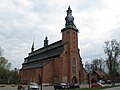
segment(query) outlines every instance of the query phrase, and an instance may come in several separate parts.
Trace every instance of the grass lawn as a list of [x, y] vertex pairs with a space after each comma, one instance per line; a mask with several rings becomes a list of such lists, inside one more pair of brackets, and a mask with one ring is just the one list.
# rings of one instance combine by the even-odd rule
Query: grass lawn
[[108, 86], [101, 88], [88, 88], [76, 89], [69, 89], [72, 90], [99, 90], [109, 88], [116, 87], [120, 86], [120, 85], [117, 85], [113, 86]]

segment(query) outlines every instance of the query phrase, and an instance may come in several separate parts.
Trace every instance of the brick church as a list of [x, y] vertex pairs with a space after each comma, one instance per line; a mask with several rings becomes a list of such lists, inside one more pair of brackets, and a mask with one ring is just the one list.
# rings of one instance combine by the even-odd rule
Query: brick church
[[44, 47], [34, 50], [34, 42], [31, 49], [31, 51], [28, 55], [24, 60], [24, 64], [23, 62], [22, 67], [20, 70], [20, 74], [21, 82], [23, 83], [27, 83], [31, 81], [40, 84], [41, 82], [46, 83], [54, 83], [58, 82], [73, 83], [81, 83], [85, 82], [86, 79], [87, 81], [87, 74], [84, 68], [83, 69], [82, 59], [80, 55], [80, 49], [78, 49], [78, 30], [75, 25], [74, 22], [74, 18], [72, 15], [72, 11], [70, 7], [69, 8], [68, 6], [67, 15], [65, 18], [65, 28], [64, 28], [61, 30], [62, 34], [62, 39], [53, 43], [49, 45], [48, 44], [48, 38], [46, 37], [44, 41]]

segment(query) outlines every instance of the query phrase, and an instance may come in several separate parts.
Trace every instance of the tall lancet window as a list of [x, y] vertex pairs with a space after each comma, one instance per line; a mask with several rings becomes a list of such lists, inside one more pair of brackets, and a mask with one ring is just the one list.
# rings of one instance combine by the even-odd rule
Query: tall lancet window
[[75, 58], [73, 58], [72, 63], [72, 73], [75, 74], [76, 74], [76, 62]]

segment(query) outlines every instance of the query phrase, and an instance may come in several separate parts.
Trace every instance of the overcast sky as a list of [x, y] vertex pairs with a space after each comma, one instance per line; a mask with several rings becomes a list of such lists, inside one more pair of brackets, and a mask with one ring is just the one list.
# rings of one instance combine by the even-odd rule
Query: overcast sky
[[59, 40], [61, 40], [61, 30], [65, 27], [65, 23], [66, 9], [67, 11], [69, 4], [73, 12], [73, 15], [75, 19], [74, 21], [76, 26], [79, 30], [79, 40], [79, 45], [81, 56], [83, 60], [83, 65], [86, 61], [90, 61], [95, 58], [99, 58], [100, 57], [105, 58], [104, 51], [104, 43], [106, 40], [110, 40], [115, 39], [120, 42], [120, 0], [0, 0], [0, 47], [5, 50], [4, 51], [4, 55], [12, 64], [12, 68], [21, 68], [21, 64], [24, 62], [24, 58], [27, 57], [29, 52], [30, 52], [33, 39], [35, 40], [35, 49], [37, 49], [43, 47], [45, 36], [48, 36], [49, 44], [50, 44]]

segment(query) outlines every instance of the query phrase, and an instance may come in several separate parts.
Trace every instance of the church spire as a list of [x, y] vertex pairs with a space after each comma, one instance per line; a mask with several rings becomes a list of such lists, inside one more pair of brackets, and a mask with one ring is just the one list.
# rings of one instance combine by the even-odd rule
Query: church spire
[[33, 42], [31, 49], [31, 52], [35, 51], [34, 50], [34, 39]]
[[72, 28], [76, 29], [76, 27], [74, 23], [74, 17], [72, 15], [72, 11], [69, 5], [67, 12], [66, 10], [67, 14], [67, 15], [65, 19], [66, 21], [65, 27], [68, 28]]

